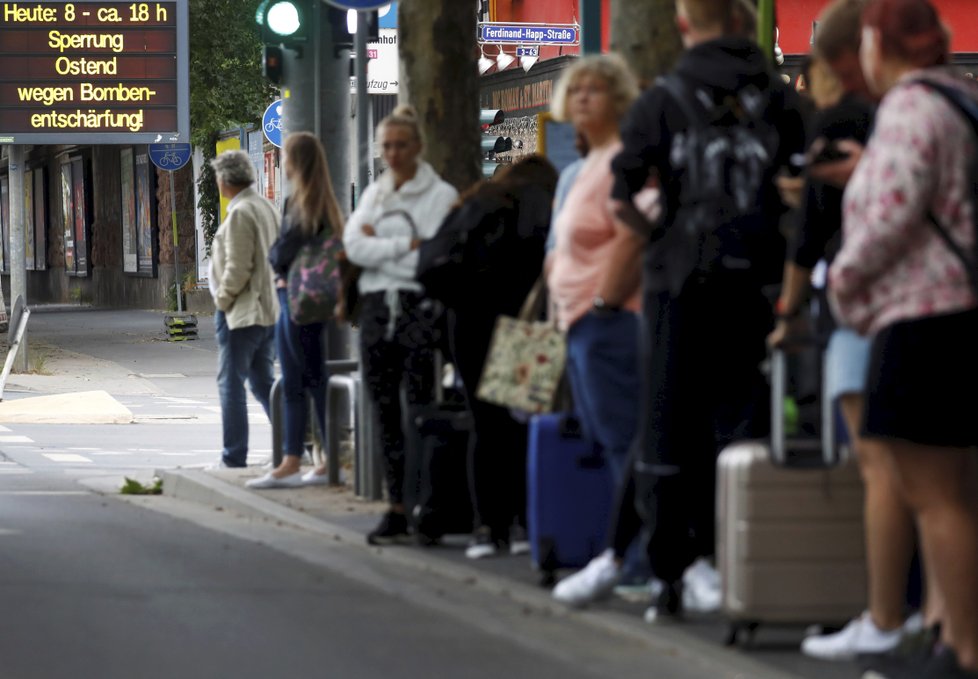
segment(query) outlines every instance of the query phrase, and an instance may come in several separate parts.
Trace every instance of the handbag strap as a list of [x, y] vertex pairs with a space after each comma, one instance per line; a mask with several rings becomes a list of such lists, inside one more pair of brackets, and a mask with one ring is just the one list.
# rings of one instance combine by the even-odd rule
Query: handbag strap
[[524, 321], [533, 321], [538, 319], [543, 311], [545, 300], [545, 278], [542, 273], [528, 295], [519, 313], [518, 319]]
[[396, 209], [383, 212], [375, 222], [378, 223], [389, 217], [400, 216], [404, 218], [408, 223], [411, 229], [413, 238], [418, 238], [418, 230], [415, 222], [410, 213], [403, 209]]

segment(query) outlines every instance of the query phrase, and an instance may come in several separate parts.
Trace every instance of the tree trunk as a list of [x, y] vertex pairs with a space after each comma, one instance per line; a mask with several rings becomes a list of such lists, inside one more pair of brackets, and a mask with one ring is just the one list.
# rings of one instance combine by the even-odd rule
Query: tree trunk
[[425, 158], [443, 178], [462, 191], [481, 178], [478, 75], [476, 39], [477, 21], [477, 3], [465, 0], [403, 0], [399, 5], [400, 100], [411, 104], [417, 109], [426, 143]]
[[675, 0], [611, 0], [611, 49], [623, 56], [631, 66], [644, 88], [653, 82], [656, 77], [665, 73], [673, 66], [682, 48], [675, 22]]

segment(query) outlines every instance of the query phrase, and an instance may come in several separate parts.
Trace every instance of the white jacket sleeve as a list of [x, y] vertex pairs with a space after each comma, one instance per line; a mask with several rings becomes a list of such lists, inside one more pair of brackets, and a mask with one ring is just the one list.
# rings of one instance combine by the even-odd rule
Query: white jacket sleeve
[[[419, 238], [428, 239], [435, 235], [457, 199], [458, 193], [451, 185], [441, 181], [436, 187], [423, 215], [419, 214], [412, 215], [418, 225]], [[391, 261], [385, 262], [381, 267], [381, 272], [396, 278], [416, 280], [419, 257], [418, 250], [410, 250], [406, 253]]]
[[359, 205], [349, 219], [344, 229], [343, 243], [347, 258], [353, 263], [362, 267], [376, 269], [410, 251], [411, 238], [404, 237], [383, 238], [364, 234], [363, 227], [369, 223], [367, 217], [372, 213], [377, 197], [376, 184], [372, 184], [365, 192]]

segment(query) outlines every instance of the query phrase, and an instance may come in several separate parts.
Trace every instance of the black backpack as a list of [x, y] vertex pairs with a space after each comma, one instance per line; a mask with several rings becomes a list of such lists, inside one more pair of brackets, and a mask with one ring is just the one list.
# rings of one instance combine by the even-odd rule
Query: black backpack
[[777, 229], [777, 217], [764, 214], [780, 144], [780, 134], [773, 122], [771, 92], [750, 84], [717, 103], [710, 92], [692, 88], [678, 74], [670, 74], [656, 81], [679, 106], [689, 126], [673, 135], [670, 153], [670, 165], [679, 178], [680, 186], [674, 220], [660, 231], [661, 244], [647, 269], [652, 287], [678, 294], [690, 276], [709, 277], [718, 273], [739, 271], [753, 273], [762, 279], [772, 264], [783, 264], [784, 241]]

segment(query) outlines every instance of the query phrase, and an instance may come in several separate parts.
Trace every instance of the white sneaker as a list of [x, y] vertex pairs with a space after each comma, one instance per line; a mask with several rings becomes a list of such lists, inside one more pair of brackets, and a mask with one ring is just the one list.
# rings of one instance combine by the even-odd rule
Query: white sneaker
[[706, 558], [699, 558], [686, 570], [683, 576], [683, 606], [686, 611], [705, 613], [719, 611], [722, 599], [721, 580], [718, 572]]
[[[329, 485], [329, 477], [328, 473], [318, 474], [314, 468], [301, 475], [302, 485], [307, 486]], [[339, 484], [344, 485], [346, 481], [346, 476], [345, 471], [341, 468], [339, 476]]]
[[613, 550], [609, 549], [590, 561], [585, 568], [557, 583], [552, 592], [553, 598], [569, 606], [579, 607], [608, 596], [612, 592], [620, 577], [620, 567], [615, 563]]
[[803, 640], [801, 650], [806, 656], [826, 660], [852, 660], [859, 654], [880, 654], [893, 650], [898, 644], [904, 633], [903, 627], [888, 631], [881, 630], [874, 624], [868, 611], [851, 621], [841, 630], [836, 633], [809, 637]]
[[299, 472], [283, 477], [277, 478], [270, 472], [261, 477], [247, 481], [245, 485], [247, 488], [256, 489], [295, 488], [303, 485], [302, 478], [302, 474]]

